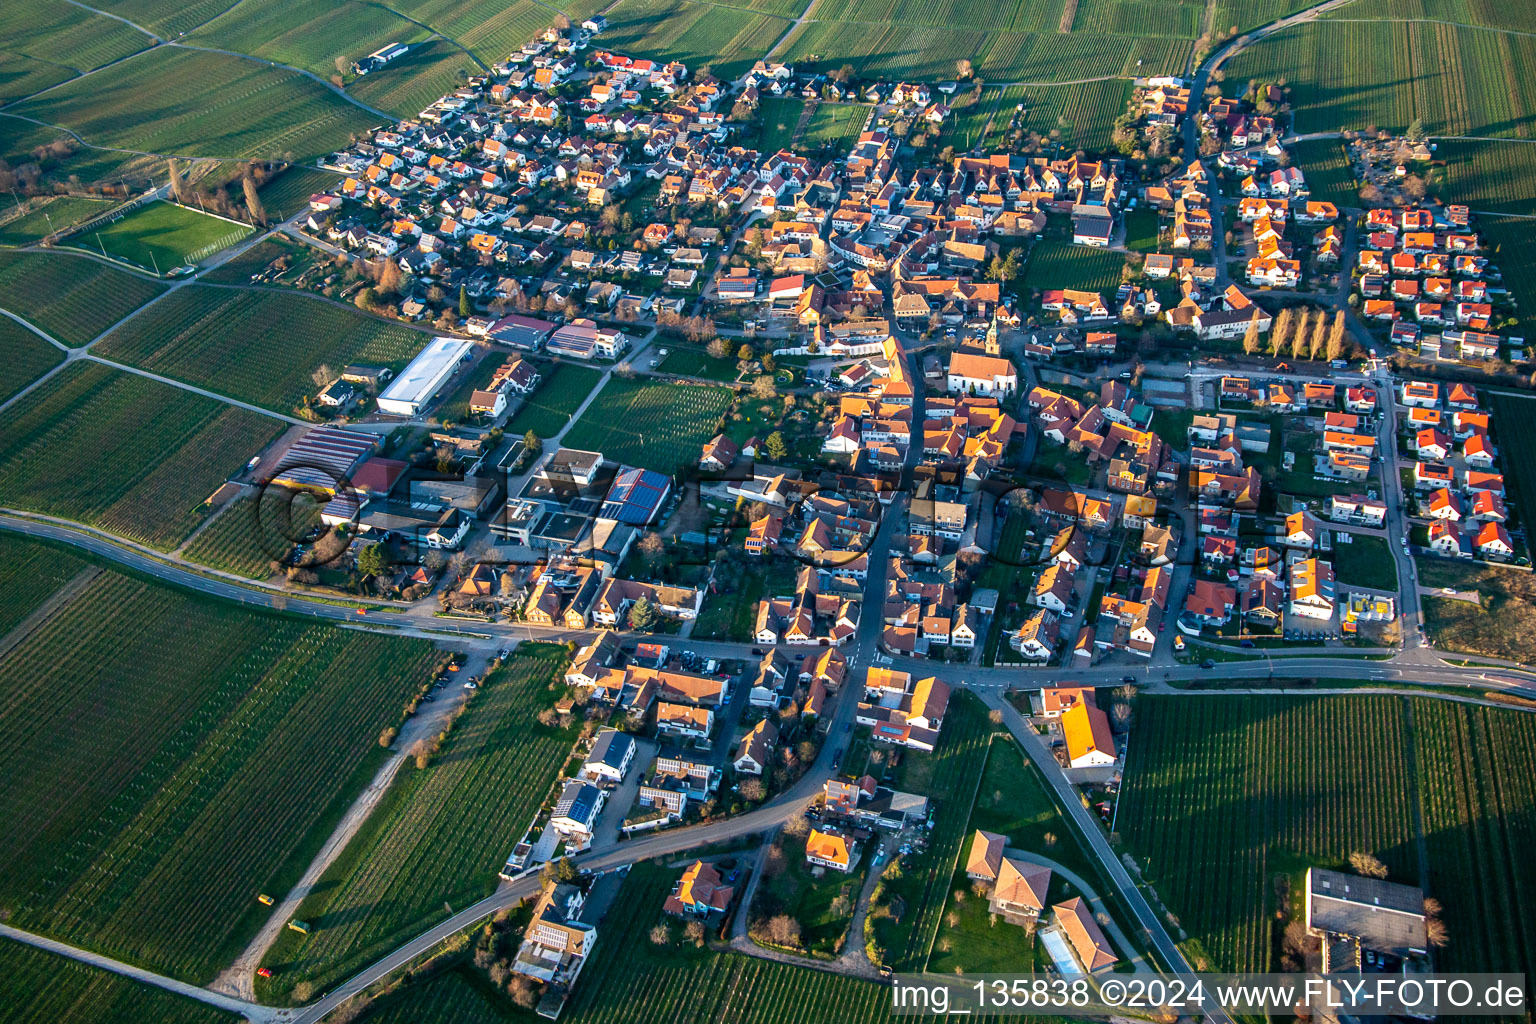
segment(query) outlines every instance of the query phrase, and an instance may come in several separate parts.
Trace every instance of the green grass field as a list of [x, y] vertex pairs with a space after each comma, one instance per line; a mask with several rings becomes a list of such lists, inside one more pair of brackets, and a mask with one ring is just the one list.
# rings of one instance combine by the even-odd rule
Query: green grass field
[[109, 210], [114, 205], [112, 201], [69, 197], [58, 197], [36, 202], [21, 216], [0, 225], [0, 245], [27, 245], [38, 241], [53, 231], [65, 228]]
[[[429, 336], [396, 323], [370, 317], [335, 303], [298, 293], [191, 286], [184, 288], [132, 320], [99, 344], [101, 355], [285, 413], [318, 390], [310, 374], [324, 363], [336, 374], [349, 362], [389, 365], [398, 371], [424, 346]], [[256, 337], [251, 333], [254, 323], [262, 326]]]
[[65, 356], [59, 350], [26, 328], [7, 318], [0, 318], [0, 353], [3, 357], [3, 366], [0, 370], [0, 403], [5, 401], [61, 362]]
[[860, 133], [872, 108], [864, 104], [841, 104], [823, 103], [814, 111], [800, 142], [813, 150], [825, 147], [841, 154], [850, 149]]
[[873, 845], [866, 844], [858, 864], [848, 873], [817, 868], [805, 859], [806, 838], [780, 836], [784, 865], [783, 871], [772, 877], [765, 874], [755, 893], [751, 913], [753, 920], [767, 919], [786, 913], [801, 925], [800, 947], [813, 955], [831, 957], [840, 953], [845, 941], [862, 939], [848, 934], [855, 905], [863, 886], [873, 853]]
[[90, 144], [149, 152], [243, 158], [315, 155], [344, 144], [351, 133], [371, 128], [378, 119], [296, 72], [265, 66], [245, 59], [206, 51], [160, 48], [122, 61], [112, 71], [112, 89], [104, 91], [91, 79], [70, 83], [19, 104], [13, 112], [75, 130]]
[[1351, 540], [1343, 544], [1336, 533], [1332, 557], [1338, 583], [1346, 587], [1355, 586], [1376, 590], [1395, 591], [1398, 586], [1396, 564], [1386, 538], [1363, 534], [1343, 534]]
[[508, 435], [520, 438], [530, 430], [541, 438], [553, 437], [562, 429], [602, 376], [602, 371], [592, 367], [562, 361], [546, 369], [533, 394], [524, 399], [524, 403], [506, 424], [505, 430]]
[[75, 236], [69, 240], [72, 246], [124, 260], [145, 270], [163, 275], [182, 265], [195, 264], [249, 236], [254, 229], [164, 201], [150, 203], [105, 226]]
[[66, 254], [21, 252], [0, 252], [0, 307], [23, 317], [66, 345], [79, 346], [87, 344], [113, 324], [160, 293], [163, 285], [88, 258]]
[[1160, 216], [1158, 211], [1151, 207], [1143, 207], [1125, 213], [1126, 247], [1135, 251], [1146, 253], [1157, 252], [1158, 246]]
[[791, 23], [787, 20], [743, 9], [679, 0], [622, 0], [607, 12], [608, 26], [602, 37], [602, 46], [661, 59], [685, 61], [692, 70], [708, 65], [716, 76], [729, 81], [746, 71], [754, 61], [763, 57]]
[[536, 722], [537, 712], [554, 704], [564, 686], [559, 681], [568, 659], [563, 646], [524, 643], [506, 665], [491, 675], [451, 734], [441, 757], [424, 770], [404, 768], [388, 797], [301, 907], [298, 915], [313, 925], [308, 937], [286, 931], [264, 961], [276, 976], [257, 985], [263, 998], [285, 998], [300, 979], [325, 987], [397, 945], [442, 915], [445, 902], [459, 908], [491, 892], [503, 864], [551, 788], [575, 738], [575, 732], [548, 728]]
[[721, 420], [732, 400], [731, 389], [699, 385], [679, 385], [613, 377], [565, 436], [566, 447], [603, 452], [609, 460], [671, 474], [683, 465], [697, 462], [701, 444], [720, 430]]
[[758, 146], [761, 153], [770, 154], [790, 147], [794, 140], [794, 134], [804, 109], [804, 101], [797, 99], [778, 97], [765, 97], [761, 102], [762, 134]]
[[161, 1024], [234, 1024], [242, 1018], [180, 996], [7, 939], [0, 943], [0, 1002], [6, 1007], [6, 1019], [13, 1024], [140, 1024], [151, 1020]]
[[1479, 217], [1476, 227], [1489, 249], [1489, 257], [1500, 270], [1506, 285], [1519, 306], [1521, 322], [1528, 332], [1536, 322], [1536, 253], [1528, 243], [1530, 221], [1523, 219], [1488, 217]]
[[1107, 302], [1120, 282], [1125, 259], [1122, 253], [1061, 242], [1043, 241], [1036, 245], [1028, 258], [1020, 287], [1025, 290], [1079, 289], [1107, 293]]
[[733, 355], [717, 358], [699, 349], [679, 343], [673, 343], [671, 349], [656, 366], [657, 371], [720, 381], [726, 383], [734, 382], [740, 374], [736, 366], [739, 361]]
[[231, 504], [189, 542], [182, 553], [189, 559], [208, 567], [254, 579], [267, 579], [272, 573], [271, 562], [284, 556], [307, 531], [319, 522], [320, 504], [308, 493], [294, 494], [282, 488], [272, 487], [262, 491], [259, 497], [244, 497]]
[[399, 723], [402, 704], [426, 679], [435, 656], [430, 644], [316, 625], [207, 600], [108, 570], [0, 659], [6, 699], [0, 706], [0, 731], [10, 738], [0, 756], [7, 783], [0, 804], [8, 823], [0, 895], [13, 923], [202, 983], [226, 967], [265, 917], [257, 892], [281, 894], [293, 884], [364, 777], [381, 727]]
[[1531, 422], [1529, 418], [1536, 410], [1536, 397], [1506, 392], [1490, 392], [1489, 399], [1493, 414], [1493, 430], [1500, 448], [1500, 466], [1508, 481], [1507, 496], [1522, 515], [1522, 521], [1529, 523], [1536, 515], [1536, 440], [1525, 426]]
[[10, 408], [0, 425], [0, 504], [76, 520], [167, 551], [192, 531], [205, 516], [202, 504], [241, 465], [283, 431], [283, 423], [142, 377], [91, 363], [74, 363]]

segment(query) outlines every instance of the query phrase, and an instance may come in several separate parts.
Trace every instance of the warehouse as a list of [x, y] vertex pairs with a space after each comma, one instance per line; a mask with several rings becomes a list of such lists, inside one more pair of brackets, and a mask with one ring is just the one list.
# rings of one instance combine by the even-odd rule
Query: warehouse
[[381, 412], [408, 417], [417, 416], [461, 364], [469, 359], [473, 346], [469, 341], [440, 337], [433, 340], [378, 397], [378, 406]]

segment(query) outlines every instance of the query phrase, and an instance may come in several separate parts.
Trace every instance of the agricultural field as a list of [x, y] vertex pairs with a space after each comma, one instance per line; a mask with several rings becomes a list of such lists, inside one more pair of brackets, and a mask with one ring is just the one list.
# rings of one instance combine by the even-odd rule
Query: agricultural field
[[1522, 325], [1536, 325], [1536, 249], [1529, 244], [1530, 220], [1481, 216], [1477, 221], [1476, 227], [1490, 249], [1490, 258], [1500, 270], [1505, 284], [1518, 303]]
[[204, 501], [242, 464], [281, 433], [283, 424], [267, 417], [139, 376], [92, 363], [78, 362], [64, 368], [44, 386], [19, 399], [0, 422], [0, 504], [79, 521], [162, 550], [171, 550], [204, 519]]
[[1180, 921], [1175, 936], [1199, 969], [1261, 971], [1279, 967], [1271, 962], [1276, 880], [1288, 879], [1295, 894], [1306, 866], [1342, 866], [1352, 851], [1368, 852], [1382, 859], [1397, 880], [1417, 882], [1419, 867], [1414, 844], [1413, 779], [1401, 769], [1413, 735], [1401, 699], [1386, 697], [1141, 697], [1136, 703], [1136, 720], [1116, 825], [1145, 877]]
[[[1229, 33], [1241, 33], [1266, 24], [1313, 5], [1313, 0], [1218, 0], [1213, 20], [1213, 28], [1218, 34]], [[1357, 1], [1347, 5], [1346, 11], [1352, 12], [1364, 4]]]
[[227, 0], [101, 0], [93, 5], [107, 12], [132, 21], [168, 38], [186, 33], [220, 14], [228, 8]]
[[1170, 3], [1153, 0], [1079, 0], [1070, 28], [1073, 33], [1096, 33], [1138, 37], [1164, 37], [1192, 39], [1201, 35], [1204, 13], [1204, 4], [1185, 2]]
[[[324, 364], [337, 374], [348, 363], [359, 362], [389, 366], [398, 372], [425, 345], [428, 336], [399, 324], [370, 317], [326, 300], [290, 292], [192, 286], [183, 288], [118, 329], [98, 345], [98, 354], [281, 412], [291, 412], [318, 389], [310, 374]], [[251, 326], [262, 325], [254, 337]]]
[[[1422, 22], [1331, 22], [1301, 24], [1271, 35], [1234, 57], [1226, 69], [1229, 80], [1288, 80], [1296, 133], [1377, 127], [1400, 132], [1418, 117], [1430, 133], [1536, 139], [1536, 81], [1517, 70], [1536, 66], [1536, 37]], [[1361, 55], [1358, 61], [1338, 61], [1340, 52]]]
[[399, 116], [412, 117], [443, 95], [459, 87], [465, 76], [482, 72], [471, 56], [445, 40], [433, 38], [415, 46], [405, 55], [390, 62], [386, 67], [354, 80], [346, 91], [363, 103]]
[[622, 0], [605, 14], [609, 24], [601, 38], [603, 46], [660, 59], [683, 61], [695, 72], [707, 65], [721, 80], [731, 80], [748, 70], [753, 62], [765, 56], [791, 23], [786, 19], [708, 3], [693, 3], [688, 0]]
[[984, 88], [980, 102], [970, 102], [974, 91], [957, 96], [955, 114], [941, 133], [940, 143], [965, 150], [979, 145], [989, 150], [1010, 148], [1012, 132], [1036, 133], [1043, 137], [1092, 151], [1108, 148], [1115, 118], [1125, 110], [1132, 84], [1124, 80], [1109, 80], [1062, 86], [1028, 87], [1016, 85]]
[[1113, 293], [1120, 283], [1125, 260], [1123, 253], [1062, 242], [1042, 241], [1035, 246], [1028, 259], [1020, 288], [1026, 290], [1078, 289]]
[[568, 362], [559, 362], [541, 371], [542, 378], [532, 395], [523, 399], [523, 404], [505, 425], [505, 432], [512, 437], [521, 437], [530, 430], [541, 438], [552, 438], [565, 427], [573, 414], [602, 377], [602, 371], [596, 368]]
[[51, 88], [75, 76], [71, 70], [62, 66], [22, 55], [0, 53], [0, 103], [14, 102], [40, 91]]
[[[17, 105], [12, 112], [75, 130], [90, 144], [149, 152], [239, 158], [304, 157], [333, 150], [353, 133], [370, 128], [378, 119], [319, 84], [292, 71], [262, 65], [242, 58], [205, 51], [161, 47], [123, 61], [112, 70], [113, 88], [104, 92], [92, 79], [69, 83]], [[152, 97], [177, 97], [173, 104], [155, 103]]]
[[129, 313], [159, 295], [163, 288], [161, 284], [88, 258], [66, 254], [22, 252], [0, 252], [0, 307], [23, 317], [62, 343], [74, 347], [86, 345]]
[[1344, 143], [1336, 139], [1319, 139], [1296, 142], [1287, 147], [1294, 165], [1303, 172], [1314, 200], [1331, 202], [1340, 207], [1357, 205], [1358, 201], [1357, 188]]
[[140, 1024], [149, 1020], [164, 1024], [235, 1024], [243, 1018], [119, 975], [10, 940], [0, 941], [0, 1004], [6, 1007], [6, 1019], [13, 1024], [55, 1024], [64, 1020], [74, 1024]]
[[[1536, 11], [1526, 5], [1503, 3], [1498, 0], [1357, 0], [1322, 16], [1330, 20], [1355, 19], [1411, 20], [1422, 19], [1517, 31], [1536, 32]], [[1304, 0], [1287, 0], [1294, 6], [1305, 6]]]
[[0, 404], [5, 401], [61, 362], [64, 356], [57, 348], [40, 338], [33, 332], [8, 318], [0, 318], [0, 353], [3, 357], [3, 365], [0, 369]]
[[1536, 214], [1536, 198], [1530, 186], [1536, 175], [1536, 147], [1526, 143], [1461, 140], [1441, 140], [1436, 143], [1435, 160], [1444, 162], [1444, 167], [1435, 169], [1434, 194], [1445, 202], [1466, 204], [1473, 209], [1488, 212], [1529, 215]]
[[253, 228], [168, 202], [158, 201], [147, 204], [108, 224], [69, 239], [73, 247], [98, 250], [106, 257], [119, 259], [152, 273], [163, 275], [180, 266], [196, 264], [249, 236]]
[[469, 5], [453, 0], [404, 0], [389, 6], [403, 16], [430, 26], [439, 33], [467, 48], [487, 65], [502, 61], [539, 31], [550, 25], [556, 16], [554, 8], [565, 10], [574, 25], [601, 8], [601, 4], [594, 0], [546, 6], [531, 0], [497, 0]]
[[13, 923], [202, 984], [228, 965], [264, 919], [257, 892], [283, 893], [296, 880], [339, 814], [382, 756], [376, 741], [382, 727], [399, 724], [402, 705], [426, 679], [437, 656], [429, 643], [315, 625], [213, 601], [107, 570], [0, 659], [0, 729], [9, 739], [0, 759], [8, 783], [0, 797], [10, 839], [1, 855], [0, 894]]
[[563, 439], [565, 446], [579, 449], [601, 451], [612, 461], [673, 474], [679, 467], [697, 461], [701, 444], [719, 431], [734, 395], [729, 388], [698, 385], [679, 385], [613, 377]]
[[[642, 862], [631, 869], [618, 898], [599, 931], [598, 943], [560, 1019], [571, 1024], [659, 1024], [682, 1021], [694, 1024], [777, 1024], [784, 1022], [835, 1021], [845, 1024], [875, 1024], [902, 1019], [933, 1024], [937, 1017], [893, 1018], [888, 988], [850, 976], [695, 947], [677, 938], [679, 930], [673, 922], [673, 943], [659, 948], [648, 939], [653, 926], [666, 920], [659, 910], [679, 870]], [[371, 1024], [405, 1024], [428, 1020], [445, 1024], [493, 1024], [515, 1014], [508, 1000], [488, 988], [484, 974], [467, 966], [408, 987], [368, 1018]], [[1016, 1024], [1044, 1024], [1037, 1019], [1015, 1017]]]
[[1437, 955], [1437, 969], [1452, 971], [1511, 971], [1531, 975], [1536, 968], [1536, 939], [1528, 925], [1536, 916], [1536, 870], [1526, 852], [1536, 828], [1536, 717], [1527, 712], [1467, 706], [1425, 699], [1412, 702], [1416, 776], [1429, 864], [1428, 892], [1442, 903], [1450, 944]]
[[[297, 286], [297, 278], [310, 266], [329, 257], [317, 250], [280, 233], [270, 235], [201, 275], [198, 279], [200, 283], [241, 285], [259, 283]], [[267, 274], [275, 262], [286, 258], [285, 269]], [[260, 282], [255, 282], [256, 276], [266, 274]]]
[[262, 581], [272, 575], [271, 562], [287, 553], [310, 529], [320, 523], [320, 503], [306, 492], [295, 493], [279, 487], [263, 489], [259, 496], [241, 498], [219, 513], [216, 518], [188, 542], [182, 552], [187, 559], [214, 569]]
[[5, 637], [57, 591], [83, 570], [95, 568], [92, 564], [74, 554], [68, 549], [24, 539], [20, 534], [0, 533], [0, 590], [6, 594], [6, 601], [0, 605], [0, 637]]
[[489, 893], [496, 885], [496, 874], [551, 790], [575, 739], [575, 731], [542, 726], [535, 716], [555, 703], [563, 688], [559, 681], [568, 659], [563, 645], [522, 644], [507, 663], [490, 675], [450, 734], [443, 753], [425, 769], [404, 768], [384, 801], [301, 907], [298, 915], [313, 925], [307, 937], [287, 931], [266, 957], [275, 977], [258, 985], [258, 996], [283, 998], [302, 980], [323, 988], [408, 938], [443, 913], [444, 903], [461, 907]]
[[336, 186], [340, 180], [334, 173], [312, 168], [292, 166], [260, 186], [258, 190], [259, 199], [269, 218], [273, 221], [290, 216], [305, 208], [311, 195]]
[[863, 104], [844, 104], [822, 103], [815, 110], [800, 141], [812, 150], [827, 148], [840, 154], [846, 154], [857, 139], [873, 108]]
[[56, 230], [66, 228], [107, 211], [114, 205], [113, 201], [70, 197], [57, 197], [33, 203], [19, 216], [0, 224], [0, 245], [20, 246], [34, 243]]
[[131, 191], [142, 191], [152, 186], [155, 179], [164, 180], [165, 161], [157, 157], [107, 150], [86, 149], [64, 132], [5, 114], [0, 114], [0, 158], [14, 167], [21, 164], [36, 164], [41, 172], [42, 184], [68, 183], [71, 177], [77, 177], [82, 185], [106, 180], [124, 182]]
[[[965, 691], [956, 691], [952, 696], [941, 740], [932, 755], [906, 751], [890, 785], [897, 790], [927, 795], [935, 817], [928, 850], [899, 860], [900, 872], [895, 878], [887, 874], [874, 890], [865, 923], [865, 937], [895, 971], [921, 971], [932, 953], [951, 882], [986, 763], [993, 730], [981, 701]], [[899, 899], [901, 913], [894, 912]]]
[[[63, 0], [32, 0], [24, 4], [8, 4], [0, 9], [0, 35], [8, 55], [18, 55], [66, 69], [66, 77], [73, 77], [68, 72], [83, 73], [145, 49], [151, 44], [150, 38], [121, 21], [100, 16]], [[12, 88], [8, 82], [5, 87], [9, 92]]]
[[1527, 427], [1536, 411], [1536, 397], [1514, 393], [1489, 391], [1488, 395], [1493, 414], [1493, 428], [1501, 450], [1501, 467], [1512, 485], [1508, 497], [1527, 525], [1536, 515], [1536, 438]]

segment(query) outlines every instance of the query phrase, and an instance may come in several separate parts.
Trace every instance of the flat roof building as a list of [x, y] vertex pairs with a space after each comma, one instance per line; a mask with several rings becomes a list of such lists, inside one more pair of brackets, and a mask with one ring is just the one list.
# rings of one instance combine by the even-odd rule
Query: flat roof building
[[440, 337], [433, 340], [378, 397], [378, 407], [382, 412], [409, 417], [418, 415], [471, 352], [474, 343], [459, 339]]

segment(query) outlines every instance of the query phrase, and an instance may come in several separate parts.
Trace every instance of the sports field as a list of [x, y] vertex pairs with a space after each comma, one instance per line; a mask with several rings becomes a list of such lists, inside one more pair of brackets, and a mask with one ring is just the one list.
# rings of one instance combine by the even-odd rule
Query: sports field
[[520, 438], [530, 430], [541, 438], [553, 437], [568, 423], [571, 415], [580, 405], [602, 377], [602, 371], [593, 367], [567, 362], [560, 362], [542, 371], [540, 381], [532, 395], [523, 400], [524, 404], [505, 425], [505, 431], [508, 435]]
[[497, 874], [553, 785], [575, 738], [575, 732], [542, 726], [535, 716], [557, 701], [568, 656], [562, 645], [522, 644], [505, 666], [490, 675], [450, 734], [442, 754], [426, 769], [403, 768], [391, 792], [301, 908], [298, 915], [313, 924], [308, 937], [286, 931], [264, 961], [276, 976], [257, 985], [262, 997], [284, 999], [302, 979], [322, 989], [412, 936], [442, 914], [445, 903], [460, 908], [492, 891]]
[[164, 550], [170, 550], [205, 518], [202, 503], [240, 466], [284, 430], [284, 423], [146, 378], [93, 363], [77, 362], [61, 370], [45, 385], [23, 397], [0, 418], [0, 504], [76, 520]]
[[323, 364], [338, 374], [344, 365], [357, 361], [400, 369], [426, 345], [429, 335], [392, 322], [370, 317], [341, 305], [300, 293], [191, 286], [181, 289], [132, 320], [100, 343], [98, 354], [287, 414], [318, 389], [310, 374]]
[[238, 953], [265, 916], [258, 892], [282, 893], [294, 882], [369, 768], [380, 729], [399, 722], [401, 705], [426, 678], [436, 656], [430, 644], [310, 624], [201, 598], [108, 570], [43, 622], [0, 660], [6, 701], [0, 707], [0, 729], [9, 739], [0, 756], [7, 783], [0, 800], [9, 838], [0, 854], [0, 892], [13, 923], [201, 983], [213, 978]]
[[603, 452], [609, 460], [670, 474], [699, 458], [700, 446], [721, 429], [724, 415], [734, 396], [729, 388], [698, 385], [681, 385], [613, 377], [562, 440], [567, 447]]
[[168, 202], [158, 201], [147, 204], [108, 224], [73, 237], [68, 241], [74, 247], [100, 252], [106, 256], [118, 258], [148, 271], [162, 275], [183, 265], [194, 265], [250, 235], [252, 228]]
[[1112, 293], [1118, 287], [1125, 262], [1124, 253], [1053, 241], [1042, 241], [1034, 247], [1026, 263], [1021, 288], [1034, 290], [1077, 289]]
[[24, 214], [0, 225], [0, 245], [26, 245], [36, 242], [54, 231], [68, 227], [111, 209], [114, 204], [111, 200], [103, 200], [68, 197], [56, 197], [32, 204]]
[[75, 130], [90, 144], [149, 152], [243, 158], [315, 155], [344, 144], [350, 134], [373, 127], [377, 118], [294, 71], [275, 68], [238, 57], [204, 51], [159, 47], [113, 66], [111, 90], [103, 90], [93, 78], [72, 82], [19, 104], [12, 112]]
[[65, 356], [59, 349], [40, 338], [36, 334], [8, 318], [0, 318], [0, 402], [3, 402], [61, 362]]
[[136, 1024], [152, 1020], [158, 1024], [237, 1024], [242, 1018], [189, 999], [7, 939], [0, 943], [0, 1004], [6, 1008], [6, 1020], [12, 1024]]
[[160, 293], [164, 286], [151, 280], [85, 257], [61, 253], [0, 252], [0, 307], [28, 320], [62, 343], [72, 346], [84, 346], [125, 316]]
[[753, 62], [765, 56], [791, 23], [783, 17], [773, 17], [744, 9], [680, 0], [622, 0], [605, 14], [609, 24], [602, 37], [603, 46], [661, 59], [683, 61], [694, 71], [706, 65], [722, 80], [733, 79], [749, 69]]

